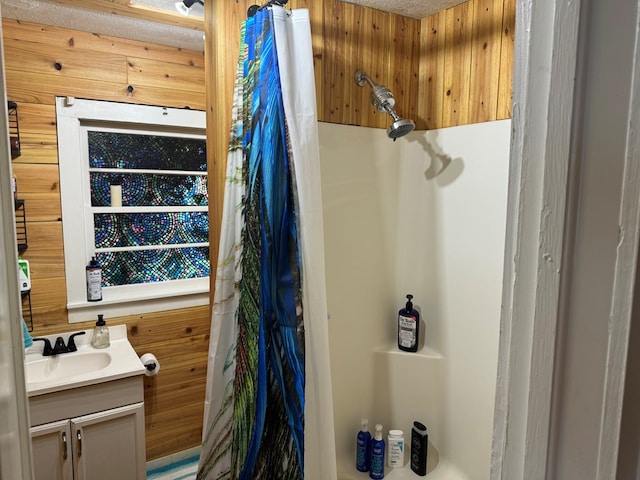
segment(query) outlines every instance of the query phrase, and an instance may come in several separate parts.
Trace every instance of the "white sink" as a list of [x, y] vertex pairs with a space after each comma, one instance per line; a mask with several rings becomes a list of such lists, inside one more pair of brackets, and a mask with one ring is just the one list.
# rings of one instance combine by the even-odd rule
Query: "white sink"
[[89, 352], [85, 351], [45, 357], [38, 360], [32, 361], [26, 363], [26, 375], [27, 383], [33, 383], [76, 376], [98, 371], [107, 367], [111, 362], [111, 354], [104, 352]]
[[[75, 341], [77, 348], [76, 352], [47, 356], [43, 356], [43, 342], [36, 342], [25, 351], [25, 374], [27, 393], [29, 397], [67, 389], [80, 387], [127, 377], [144, 374], [146, 370], [127, 338], [127, 330], [125, 325], [109, 326], [111, 345], [103, 349], [94, 349], [90, 344], [93, 330], [87, 330], [84, 335], [76, 336]], [[67, 344], [69, 335], [79, 331], [74, 331], [47, 336], [53, 346], [58, 336], [62, 336]]]

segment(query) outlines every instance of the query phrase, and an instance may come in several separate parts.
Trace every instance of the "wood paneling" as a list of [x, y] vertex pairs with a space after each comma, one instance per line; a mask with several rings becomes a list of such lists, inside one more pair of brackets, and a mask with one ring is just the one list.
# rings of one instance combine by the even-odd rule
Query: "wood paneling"
[[515, 24], [515, 0], [471, 0], [466, 3], [422, 19], [420, 67], [420, 90], [417, 128], [433, 129], [510, 118], [513, 51], [513, 32]]
[[500, 56], [502, 37], [501, 33], [502, 27], [503, 0], [475, 0], [473, 12], [473, 31], [471, 69], [469, 84], [475, 86], [469, 90], [469, 123], [477, 123], [497, 115], [499, 78], [500, 72]]
[[161, 365], [161, 371], [157, 376], [145, 378], [145, 405], [147, 458], [154, 458], [197, 445], [201, 442], [206, 370], [207, 368], [210, 316], [208, 306], [186, 309], [176, 312], [161, 312], [154, 314], [126, 317], [121, 319], [128, 327], [128, 337], [139, 355], [149, 350], [155, 353]]
[[497, 118], [511, 118], [512, 98], [512, 84], [514, 53], [515, 29], [516, 0], [504, 0], [502, 24], [502, 35], [500, 59], [500, 73], [498, 81], [498, 107]]
[[62, 78], [65, 82], [69, 82], [71, 78], [85, 80], [91, 79], [118, 84], [125, 83], [127, 78], [126, 59], [123, 55], [113, 53], [109, 54], [103, 53], [97, 57], [93, 51], [71, 48], [61, 48], [53, 50], [48, 44], [6, 38], [5, 47], [5, 68], [9, 70], [42, 74], [43, 73], [58, 78]]
[[[150, 415], [145, 415], [146, 443], [147, 459], [165, 456], [167, 451], [178, 452], [201, 444], [202, 436], [203, 400], [199, 400], [191, 403], [177, 403], [174, 408]], [[174, 428], [170, 429], [164, 428], [169, 422]], [[199, 397], [203, 398], [204, 388]], [[145, 405], [147, 395], [145, 391]], [[194, 429], [195, 424], [198, 428]]]
[[446, 21], [445, 25], [445, 76], [442, 125], [460, 125], [468, 123], [469, 100], [470, 85], [472, 41], [472, 20], [473, 6], [471, 2], [466, 2], [448, 10], [444, 13]]
[[[54, 105], [56, 95], [61, 95], [60, 92], [65, 92], [65, 96], [84, 98], [88, 95], [96, 95], [100, 92], [99, 98], [103, 100], [118, 101], [122, 102], [128, 100], [126, 83], [112, 83], [93, 78], [74, 78], [73, 81], [58, 75], [52, 75], [45, 73], [22, 72], [18, 63], [13, 70], [7, 67], [6, 71], [7, 91], [8, 98], [19, 103], [36, 103]], [[33, 85], [38, 85], [39, 89], [34, 89]]]
[[55, 145], [56, 135], [56, 115], [54, 106], [37, 104], [31, 104], [27, 103], [22, 105], [18, 112], [18, 120], [21, 131], [26, 132], [22, 136], [22, 147], [29, 144], [26, 131], [31, 137], [42, 134], [47, 135], [52, 135], [53, 145]]
[[39, 164], [15, 163], [13, 166], [13, 173], [16, 177], [18, 186], [17, 186], [19, 194], [26, 193], [57, 193], [59, 198], [59, 175], [58, 166], [49, 164], [45, 165]]
[[[31, 262], [30, 269], [32, 272], [32, 280], [45, 279], [58, 276], [64, 276], [64, 265], [62, 239], [62, 222], [58, 221], [35, 221], [28, 225], [28, 240], [29, 248], [24, 252], [23, 257]], [[58, 303], [65, 305], [65, 299], [61, 299]]]
[[24, 142], [21, 137], [21, 156], [12, 161], [14, 166], [21, 163], [40, 164], [57, 164], [58, 160], [57, 151], [57, 147], [56, 143], [47, 145], [37, 144], [31, 144]]
[[128, 59], [128, 75], [130, 84], [148, 86], [160, 88], [164, 88], [197, 93], [204, 97], [205, 91], [205, 83], [202, 68], [189, 65], [171, 64], [164, 61], [130, 57]]
[[[54, 100], [56, 96], [72, 96], [91, 99], [201, 109], [205, 109], [204, 62], [202, 52], [196, 52], [4, 19], [3, 28], [8, 99], [18, 102], [22, 154], [12, 164], [17, 179], [19, 196], [25, 200], [29, 247], [22, 256], [30, 262], [32, 283], [31, 296], [34, 336], [93, 327], [93, 322], [68, 325], [57, 147], [56, 118]], [[154, 352], [161, 361], [162, 369], [158, 376], [145, 379], [148, 460], [200, 444], [210, 318], [207, 306], [106, 320], [112, 325], [127, 323], [132, 344], [139, 354]]]
[[[321, 40], [314, 44], [314, 58], [322, 58], [322, 69], [316, 73], [316, 86], [322, 97], [318, 101], [318, 117], [320, 121], [384, 128], [388, 125], [388, 116], [375, 110], [369, 99], [370, 90], [368, 86], [360, 87], [354, 81], [354, 73], [360, 68], [370, 76], [375, 83], [386, 85], [394, 92], [397, 112], [403, 117], [417, 110], [420, 21], [336, 1], [316, 2], [310, 8], [312, 31], [322, 25]], [[298, 6], [292, 2], [292, 9]]]

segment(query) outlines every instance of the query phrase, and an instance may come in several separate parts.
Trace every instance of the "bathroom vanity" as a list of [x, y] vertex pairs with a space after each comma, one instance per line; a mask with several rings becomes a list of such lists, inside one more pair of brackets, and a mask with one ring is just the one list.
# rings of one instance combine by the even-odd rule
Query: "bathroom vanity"
[[126, 326], [110, 327], [111, 346], [105, 349], [93, 349], [90, 345], [91, 330], [77, 340], [78, 352], [42, 357], [42, 346], [36, 345], [28, 349], [25, 358], [35, 479], [40, 480], [94, 480], [121, 479], [146, 480], [145, 433], [143, 378], [145, 369], [126, 337]]

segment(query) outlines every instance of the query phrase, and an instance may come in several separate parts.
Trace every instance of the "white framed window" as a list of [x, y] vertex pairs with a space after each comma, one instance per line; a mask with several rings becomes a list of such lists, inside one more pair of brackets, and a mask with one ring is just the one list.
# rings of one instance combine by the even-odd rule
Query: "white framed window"
[[[208, 200], [205, 131], [205, 113], [201, 111], [57, 97], [56, 105], [67, 302], [70, 323], [92, 320], [101, 312], [106, 318], [208, 304], [209, 288]], [[102, 301], [87, 300], [86, 267], [94, 257], [102, 269]]]

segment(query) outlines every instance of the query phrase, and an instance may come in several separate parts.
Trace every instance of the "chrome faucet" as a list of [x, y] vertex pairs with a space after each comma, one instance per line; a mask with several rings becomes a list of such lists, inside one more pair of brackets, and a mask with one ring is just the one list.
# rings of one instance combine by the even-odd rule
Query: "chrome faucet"
[[75, 337], [86, 334], [84, 331], [70, 335], [67, 343], [65, 346], [64, 338], [60, 336], [56, 338], [53, 348], [49, 339], [43, 337], [33, 338], [33, 341], [44, 341], [43, 356], [59, 355], [58, 354], [68, 353], [77, 351], [77, 347], [75, 343]]

